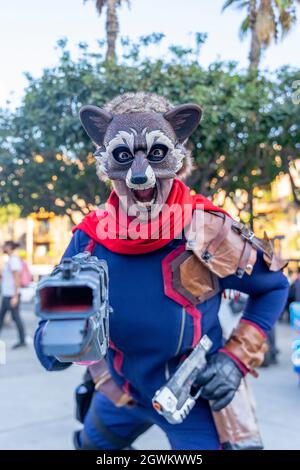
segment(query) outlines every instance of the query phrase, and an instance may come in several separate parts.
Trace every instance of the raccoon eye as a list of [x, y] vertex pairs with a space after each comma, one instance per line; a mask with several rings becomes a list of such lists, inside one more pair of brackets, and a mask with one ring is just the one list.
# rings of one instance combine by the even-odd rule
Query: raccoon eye
[[129, 148], [125, 146], [119, 146], [114, 149], [112, 153], [114, 158], [118, 163], [125, 164], [131, 162], [133, 159], [133, 157], [131, 153]]
[[148, 160], [152, 162], [158, 162], [162, 161], [165, 157], [168, 151], [168, 147], [162, 144], [155, 144], [151, 149], [148, 155]]

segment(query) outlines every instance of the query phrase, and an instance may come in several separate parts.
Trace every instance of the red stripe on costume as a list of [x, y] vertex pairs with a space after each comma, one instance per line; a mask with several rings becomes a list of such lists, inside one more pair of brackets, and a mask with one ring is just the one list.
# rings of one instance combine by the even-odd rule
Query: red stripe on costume
[[109, 346], [115, 353], [114, 361], [113, 362], [113, 366], [116, 372], [124, 379], [124, 383], [122, 386], [123, 391], [129, 395], [130, 395], [130, 385], [127, 379], [125, 379], [123, 372], [122, 374], [122, 369], [124, 358], [124, 353], [116, 347], [114, 343], [110, 340], [109, 342]]
[[130, 395], [130, 385], [128, 381], [126, 379], [125, 382], [122, 388], [123, 388], [123, 391], [129, 395]]
[[180, 294], [174, 290], [172, 283], [172, 271], [171, 264], [174, 259], [180, 254], [185, 251], [185, 246], [183, 245], [173, 251], [163, 259], [162, 263], [162, 267], [164, 284], [164, 289], [165, 295], [184, 307], [187, 313], [192, 316], [193, 320], [194, 329], [193, 340], [191, 347], [194, 348], [199, 341], [201, 337], [201, 321], [202, 315], [200, 311], [184, 297]]
[[186, 307], [186, 311], [191, 315], [193, 319], [194, 329], [194, 334], [192, 346], [193, 348], [199, 343], [201, 336], [201, 321], [202, 315], [200, 311], [193, 305]]
[[121, 370], [123, 363], [124, 356], [123, 352], [118, 349], [111, 340], [110, 340], [109, 344], [110, 348], [114, 350], [115, 353], [114, 362], [113, 361], [114, 368], [119, 375], [123, 376]]
[[86, 246], [84, 250], [85, 251], [87, 251], [91, 253], [92, 255], [96, 247], [96, 242], [95, 240], [91, 238], [87, 245]]
[[164, 291], [167, 296], [184, 307], [188, 307], [190, 304], [190, 302], [180, 294], [173, 289], [172, 280], [172, 271], [171, 264], [174, 259], [179, 255], [185, 251], [185, 246], [183, 245], [177, 248], [167, 255], [162, 261], [162, 266], [164, 286]]

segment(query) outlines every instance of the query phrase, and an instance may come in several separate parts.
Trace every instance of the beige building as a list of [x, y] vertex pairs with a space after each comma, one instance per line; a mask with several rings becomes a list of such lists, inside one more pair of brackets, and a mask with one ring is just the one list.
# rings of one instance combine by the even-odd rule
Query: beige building
[[71, 238], [71, 231], [72, 225], [68, 216], [56, 216], [51, 212], [40, 211], [38, 214], [32, 214], [25, 218], [19, 218], [5, 224], [0, 227], [0, 241], [1, 246], [5, 240], [12, 239], [21, 245], [19, 252], [22, 257], [26, 260], [29, 266], [52, 266], [58, 263]]
[[255, 218], [254, 229], [258, 236], [263, 236], [263, 232], [266, 231], [269, 237], [273, 239], [277, 249], [285, 259], [294, 260], [300, 260], [300, 207], [294, 203], [291, 194], [291, 187], [288, 175], [281, 175], [271, 184], [271, 190], [267, 196], [267, 198], [263, 195], [257, 199], [254, 207], [255, 213]]

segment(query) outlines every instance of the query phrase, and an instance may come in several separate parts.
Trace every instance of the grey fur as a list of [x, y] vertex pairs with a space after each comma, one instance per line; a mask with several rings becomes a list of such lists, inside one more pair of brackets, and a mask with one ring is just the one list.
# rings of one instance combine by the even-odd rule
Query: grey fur
[[[163, 97], [153, 93], [137, 92], [139, 93], [127, 93], [117, 96], [105, 105], [103, 109], [116, 117], [108, 128], [103, 142], [104, 146], [98, 148], [95, 155], [97, 163], [96, 164], [97, 174], [100, 179], [106, 181], [110, 179], [124, 179], [124, 174], [123, 169], [118, 166], [106, 151], [110, 143], [116, 136], [119, 129], [123, 129], [134, 136], [135, 140], [140, 139], [145, 135], [145, 131], [148, 127], [150, 130], [161, 129], [168, 138], [174, 141], [176, 138], [173, 130], [167, 121], [163, 118], [163, 114], [175, 108], [170, 101]], [[171, 155], [161, 166], [161, 172], [158, 171], [157, 176], [164, 177], [168, 166], [179, 178], [183, 179], [190, 175], [193, 165], [191, 153], [184, 144], [176, 144], [176, 156], [171, 163], [170, 159]]]
[[105, 105], [104, 108], [107, 111], [115, 115], [133, 113], [153, 112], [160, 113], [164, 113], [174, 108], [170, 101], [163, 97], [154, 93], [138, 92], [136, 93], [127, 93], [117, 96]]

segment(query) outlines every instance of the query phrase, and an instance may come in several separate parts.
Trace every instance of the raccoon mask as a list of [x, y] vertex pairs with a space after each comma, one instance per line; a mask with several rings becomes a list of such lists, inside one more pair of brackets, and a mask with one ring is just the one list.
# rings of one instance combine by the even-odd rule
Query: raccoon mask
[[110, 179], [124, 209], [130, 215], [130, 209], [133, 205], [138, 207], [141, 212], [151, 213], [151, 217], [156, 216], [162, 206], [166, 202], [176, 176], [184, 176], [189, 172], [191, 165], [191, 158], [184, 144], [200, 122], [202, 112], [200, 107], [195, 104], [184, 104], [174, 107], [164, 98], [156, 94], [138, 93], [126, 93], [115, 98], [102, 109], [96, 106], [84, 106], [80, 111], [80, 119], [85, 130], [97, 147], [95, 154], [98, 175], [101, 180]]

